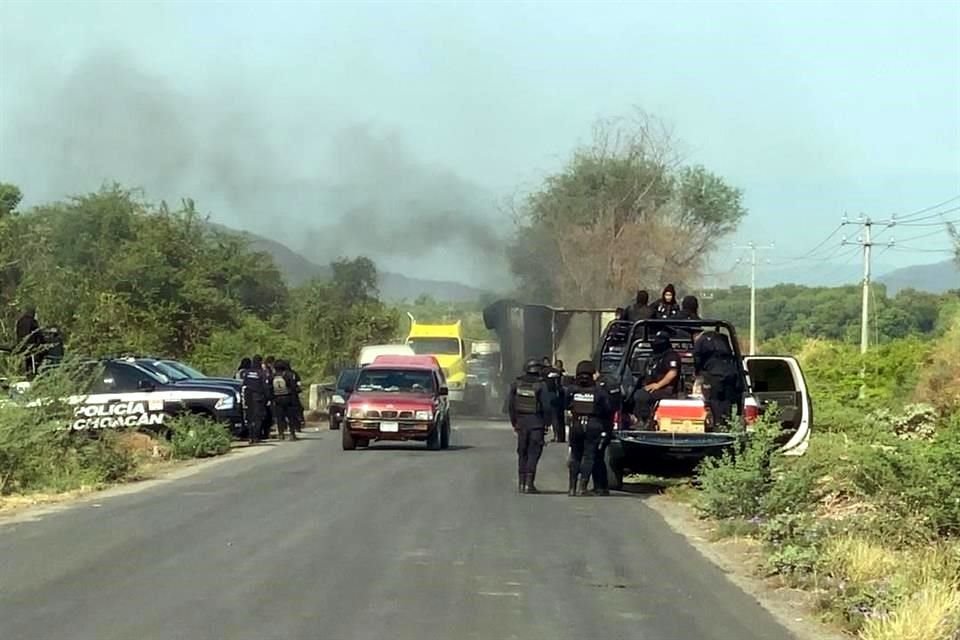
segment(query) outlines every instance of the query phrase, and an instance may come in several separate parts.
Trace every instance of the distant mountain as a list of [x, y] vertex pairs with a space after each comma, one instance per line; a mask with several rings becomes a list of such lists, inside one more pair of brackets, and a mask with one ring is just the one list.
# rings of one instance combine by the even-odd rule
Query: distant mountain
[[[824, 262], [815, 264], [784, 268], [758, 266], [757, 275], [757, 286], [762, 287], [769, 287], [784, 283], [788, 283], [814, 287], [824, 286], [829, 287], [860, 283], [863, 276], [862, 262], [857, 259], [841, 263]], [[913, 266], [902, 268], [893, 268], [888, 265], [873, 263], [874, 281], [885, 284], [889, 295], [894, 295], [898, 291], [909, 288], [934, 293], [940, 293], [952, 289], [960, 289], [960, 271], [952, 260], [939, 263]], [[720, 286], [739, 285], [749, 285], [749, 269], [742, 269], [729, 283], [723, 282]]]
[[877, 278], [877, 281], [886, 285], [888, 295], [892, 295], [900, 290], [909, 288], [936, 293], [942, 293], [952, 289], [960, 289], [960, 269], [953, 260], [938, 263], [912, 266], [891, 271]]
[[[381, 271], [379, 285], [381, 296], [385, 301], [396, 302], [403, 300], [412, 300], [422, 295], [429, 295], [436, 300], [450, 302], [473, 301], [484, 295], [485, 291], [456, 282], [427, 280], [412, 278], [399, 274]], [[238, 231], [222, 225], [212, 225], [220, 230], [241, 235], [249, 241], [251, 249], [266, 253], [272, 256], [277, 266], [290, 286], [298, 286], [315, 277], [328, 278], [331, 271], [329, 266], [316, 263], [281, 243], [250, 232]]]

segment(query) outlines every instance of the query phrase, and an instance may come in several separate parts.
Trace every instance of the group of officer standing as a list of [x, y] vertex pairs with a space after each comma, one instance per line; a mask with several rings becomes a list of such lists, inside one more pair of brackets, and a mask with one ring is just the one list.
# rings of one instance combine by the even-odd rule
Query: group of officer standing
[[594, 481], [594, 494], [609, 495], [605, 455], [605, 449], [610, 440], [613, 423], [613, 403], [604, 386], [599, 383], [595, 368], [591, 361], [583, 361], [578, 364], [572, 384], [563, 384], [568, 381], [561, 368], [547, 366], [535, 360], [526, 362], [524, 374], [512, 383], [508, 396], [508, 413], [518, 439], [518, 489], [520, 493], [540, 493], [535, 484], [537, 466], [545, 444], [545, 432], [549, 424], [555, 428], [555, 441], [565, 442], [566, 426], [563, 421], [566, 411], [570, 410], [573, 416], [569, 437], [569, 480], [568, 495], [590, 495], [587, 489], [591, 476]]
[[[551, 368], [548, 357], [542, 362], [528, 360], [523, 374], [511, 384], [507, 399], [509, 417], [517, 436], [519, 492], [538, 493], [535, 483], [536, 469], [545, 444], [545, 430], [552, 425], [555, 441], [563, 442], [567, 431], [564, 421], [567, 410], [572, 414], [568, 462], [569, 474], [568, 495], [609, 495], [605, 452], [612, 438], [615, 416], [618, 410], [624, 423], [649, 426], [654, 408], [660, 400], [678, 396], [681, 389], [681, 358], [671, 343], [678, 332], [686, 333], [693, 342], [692, 354], [695, 378], [712, 420], [712, 429], [719, 430], [730, 419], [733, 406], [739, 402], [743, 392], [741, 368], [728, 337], [713, 330], [689, 326], [676, 331], [660, 330], [650, 340], [651, 353], [639, 382], [626, 397], [621, 397], [621, 383], [598, 374], [592, 360], [581, 361], [572, 380], [564, 376], [562, 362]], [[673, 284], [663, 288], [660, 299], [651, 304], [647, 291], [639, 290], [634, 304], [617, 312], [617, 319], [634, 322], [653, 319], [699, 320], [699, 302], [695, 296], [686, 296], [678, 305]], [[592, 476], [593, 491], [587, 491]]]
[[273, 424], [277, 426], [279, 440], [286, 440], [288, 431], [290, 440], [297, 440], [296, 433], [302, 430], [304, 422], [304, 410], [300, 395], [302, 389], [301, 378], [287, 360], [276, 359], [269, 355], [265, 360], [261, 355], [255, 355], [252, 359], [244, 357], [241, 361], [235, 376], [242, 382], [243, 411], [245, 424], [250, 444], [269, 438]]

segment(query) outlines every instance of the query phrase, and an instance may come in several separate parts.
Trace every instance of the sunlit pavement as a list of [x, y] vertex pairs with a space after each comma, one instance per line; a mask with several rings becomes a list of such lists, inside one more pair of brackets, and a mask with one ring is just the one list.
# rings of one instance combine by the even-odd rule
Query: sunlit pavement
[[214, 640], [411, 640], [508, 639], [777, 640], [790, 637], [754, 600], [740, 591], [646, 506], [641, 495], [623, 493], [606, 498], [567, 498], [563, 443], [548, 444], [538, 480], [542, 495], [517, 496], [513, 433], [504, 422], [460, 419], [449, 451], [426, 451], [422, 444], [377, 445], [365, 450], [341, 452], [338, 432], [308, 425], [299, 442], [271, 441], [267, 452], [230, 461], [173, 482], [26, 521], [0, 526], [0, 638], [7, 640]]

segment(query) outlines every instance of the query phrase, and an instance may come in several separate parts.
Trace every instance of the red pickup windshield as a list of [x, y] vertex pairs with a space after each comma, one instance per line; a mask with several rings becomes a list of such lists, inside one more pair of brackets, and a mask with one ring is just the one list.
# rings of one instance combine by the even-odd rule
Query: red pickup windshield
[[359, 393], [373, 391], [380, 392], [415, 393], [431, 393], [435, 391], [433, 373], [427, 370], [379, 369], [365, 369], [360, 374], [357, 381], [356, 389]]

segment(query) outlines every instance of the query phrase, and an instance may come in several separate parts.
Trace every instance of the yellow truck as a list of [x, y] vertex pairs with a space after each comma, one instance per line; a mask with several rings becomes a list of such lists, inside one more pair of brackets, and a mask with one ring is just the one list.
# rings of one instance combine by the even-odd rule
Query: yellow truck
[[465, 338], [461, 321], [450, 324], [430, 324], [418, 323], [412, 315], [408, 313], [411, 325], [406, 342], [417, 355], [432, 355], [436, 357], [446, 377], [450, 402], [463, 403], [467, 374], [466, 367], [466, 358], [470, 351]]

